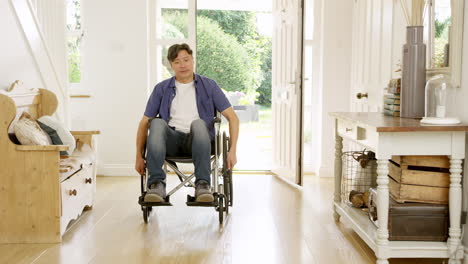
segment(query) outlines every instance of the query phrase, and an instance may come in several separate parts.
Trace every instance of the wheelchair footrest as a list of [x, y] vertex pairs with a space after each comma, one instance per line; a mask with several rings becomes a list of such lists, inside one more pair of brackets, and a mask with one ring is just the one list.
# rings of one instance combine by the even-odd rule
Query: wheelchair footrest
[[187, 195], [187, 200], [186, 205], [189, 206], [207, 207], [216, 207], [218, 204], [218, 200], [217, 202], [216, 196], [213, 202], [196, 202], [196, 201], [195, 197], [191, 196], [192, 195]]
[[143, 195], [139, 197], [138, 203], [143, 206], [173, 206], [170, 202], [169, 196], [166, 196], [165, 201], [163, 202], [145, 202], [144, 199], [144, 195]]

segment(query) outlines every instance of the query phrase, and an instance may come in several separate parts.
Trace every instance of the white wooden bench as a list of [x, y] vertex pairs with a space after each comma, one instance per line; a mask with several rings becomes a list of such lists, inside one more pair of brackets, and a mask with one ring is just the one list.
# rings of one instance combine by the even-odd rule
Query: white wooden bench
[[[95, 134], [99, 134], [99, 131], [71, 131], [77, 141], [77, 149], [71, 157], [83, 161], [74, 171], [60, 167], [61, 160], [60, 151], [67, 150], [69, 146], [57, 145], [18, 145], [13, 142], [10, 125], [23, 111], [27, 111], [32, 117], [37, 118], [46, 115], [53, 115], [57, 108], [58, 102], [54, 93], [44, 89], [35, 89], [20, 93], [13, 91], [8, 93], [0, 94], [0, 243], [53, 243], [60, 242], [71, 220], [77, 219], [84, 209], [92, 207], [96, 190], [95, 182], [96, 172], [95, 156], [96, 149]], [[88, 149], [86, 154], [79, 151], [82, 149]]]

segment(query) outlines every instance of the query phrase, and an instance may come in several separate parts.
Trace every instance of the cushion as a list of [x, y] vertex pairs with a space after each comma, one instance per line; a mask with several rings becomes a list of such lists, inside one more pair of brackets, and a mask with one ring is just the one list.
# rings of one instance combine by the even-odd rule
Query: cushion
[[39, 124], [49, 135], [53, 145], [66, 145], [70, 148], [66, 151], [60, 153], [63, 155], [71, 155], [73, 152], [76, 146], [75, 138], [73, 136], [59, 121], [54, 118], [50, 116], [43, 116], [38, 119]]
[[21, 141], [20, 143], [19, 141], [15, 134], [13, 133], [8, 133], [9, 138], [14, 144], [21, 145]]
[[[49, 136], [53, 145], [63, 145], [63, 142], [58, 134], [56, 130], [48, 126], [41, 122], [42, 121], [37, 120], [37, 122], [39, 125]], [[68, 155], [68, 152], [66, 151], [60, 151], [60, 155]]]
[[43, 131], [35, 119], [30, 116], [27, 112], [23, 112], [21, 116], [18, 121], [14, 125], [14, 132], [19, 142], [23, 145], [51, 145], [51, 140], [47, 133]]

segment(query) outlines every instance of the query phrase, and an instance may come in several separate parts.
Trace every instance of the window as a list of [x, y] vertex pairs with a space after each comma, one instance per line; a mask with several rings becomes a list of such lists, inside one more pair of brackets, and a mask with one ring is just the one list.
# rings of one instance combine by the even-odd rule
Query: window
[[82, 62], [81, 45], [84, 37], [81, 18], [81, 0], [66, 0], [67, 24], [67, 40], [68, 62], [68, 78], [71, 85], [72, 86], [80, 83], [82, 78], [82, 67], [81, 69]]
[[449, 66], [448, 56], [449, 40], [449, 33], [451, 25], [451, 6], [449, 0], [439, 0], [435, 2], [434, 11], [434, 20], [433, 49], [433, 63], [432, 67], [436, 68], [447, 67]]

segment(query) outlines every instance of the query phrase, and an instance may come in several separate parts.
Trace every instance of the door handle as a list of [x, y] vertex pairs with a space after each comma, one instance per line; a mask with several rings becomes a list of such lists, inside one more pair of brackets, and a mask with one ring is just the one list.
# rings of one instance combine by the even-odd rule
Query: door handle
[[361, 99], [365, 97], [368, 98], [368, 93], [357, 93], [356, 95], [357, 99]]

